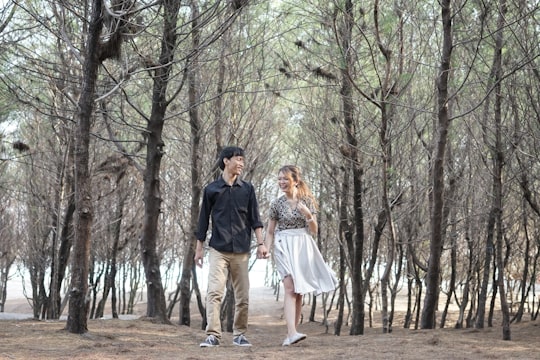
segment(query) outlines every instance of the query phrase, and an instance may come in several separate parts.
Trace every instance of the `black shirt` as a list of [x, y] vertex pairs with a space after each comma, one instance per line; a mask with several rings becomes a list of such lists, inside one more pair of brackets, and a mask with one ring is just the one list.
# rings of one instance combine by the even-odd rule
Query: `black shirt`
[[252, 229], [263, 227], [263, 224], [260, 219], [259, 210], [254, 188], [251, 183], [237, 179], [232, 186], [226, 183], [222, 177], [205, 186], [197, 230], [194, 234], [199, 241], [204, 241], [209, 225], [210, 215], [212, 219], [212, 231], [209, 246], [219, 251], [235, 253], [245, 253], [250, 251]]

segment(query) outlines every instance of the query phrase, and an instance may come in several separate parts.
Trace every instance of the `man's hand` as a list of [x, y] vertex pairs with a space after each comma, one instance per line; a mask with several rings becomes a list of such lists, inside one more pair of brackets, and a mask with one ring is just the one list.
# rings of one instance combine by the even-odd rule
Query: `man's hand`
[[203, 242], [199, 241], [197, 241], [197, 245], [196, 247], [194, 259], [195, 263], [198, 267], [202, 268], [203, 264], [204, 251], [202, 246]]
[[257, 258], [260, 259], [266, 259], [269, 257], [269, 253], [267, 248], [266, 248], [265, 244], [261, 244], [263, 245], [258, 245], [257, 250]]

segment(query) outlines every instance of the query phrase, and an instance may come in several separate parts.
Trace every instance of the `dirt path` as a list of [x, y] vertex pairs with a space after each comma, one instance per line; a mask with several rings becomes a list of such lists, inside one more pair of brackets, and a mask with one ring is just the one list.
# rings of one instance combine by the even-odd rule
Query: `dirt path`
[[396, 326], [391, 334], [382, 334], [380, 328], [366, 328], [365, 334], [360, 336], [348, 336], [348, 328], [343, 328], [341, 336], [334, 336], [332, 328], [327, 329], [318, 322], [302, 324], [299, 330], [309, 335], [302, 343], [285, 348], [281, 346], [285, 333], [285, 324], [282, 318], [282, 302], [276, 300], [270, 288], [253, 291], [251, 297], [249, 339], [254, 345], [250, 348], [233, 347], [231, 334], [225, 333], [220, 348], [201, 348], [197, 345], [204, 339], [204, 333], [201, 329], [201, 321], [195, 315], [191, 327], [175, 325], [161, 325], [141, 320], [89, 320], [89, 334], [75, 335], [63, 331], [64, 321], [0, 320], [0, 359], [209, 359], [231, 359], [239, 356], [245, 359], [433, 359], [539, 359], [540, 322], [526, 322], [512, 326], [512, 341], [502, 341], [500, 327], [477, 330], [438, 329], [434, 330], [406, 330]]

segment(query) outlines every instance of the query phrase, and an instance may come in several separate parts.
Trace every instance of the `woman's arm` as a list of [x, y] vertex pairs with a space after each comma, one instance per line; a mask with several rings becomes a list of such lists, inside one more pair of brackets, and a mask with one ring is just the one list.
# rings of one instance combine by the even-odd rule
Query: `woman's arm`
[[298, 209], [306, 219], [307, 227], [311, 235], [316, 235], [318, 230], [318, 227], [316, 215], [313, 213], [311, 211], [302, 201], [299, 201], [298, 206], [297, 204]]
[[264, 241], [267, 248], [269, 250], [272, 246], [274, 241], [274, 237], [277, 221], [274, 219], [269, 219], [265, 237], [265, 241]]

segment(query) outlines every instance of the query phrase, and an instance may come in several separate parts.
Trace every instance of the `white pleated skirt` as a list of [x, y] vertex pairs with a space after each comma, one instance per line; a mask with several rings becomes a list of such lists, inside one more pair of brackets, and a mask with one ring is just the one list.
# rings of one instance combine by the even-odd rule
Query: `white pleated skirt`
[[338, 283], [333, 271], [325, 262], [315, 242], [306, 229], [288, 229], [276, 232], [274, 240], [274, 260], [276, 264], [276, 268], [282, 279], [290, 275], [293, 280], [295, 288], [295, 293], [302, 294], [313, 293], [317, 295], [335, 290]]

